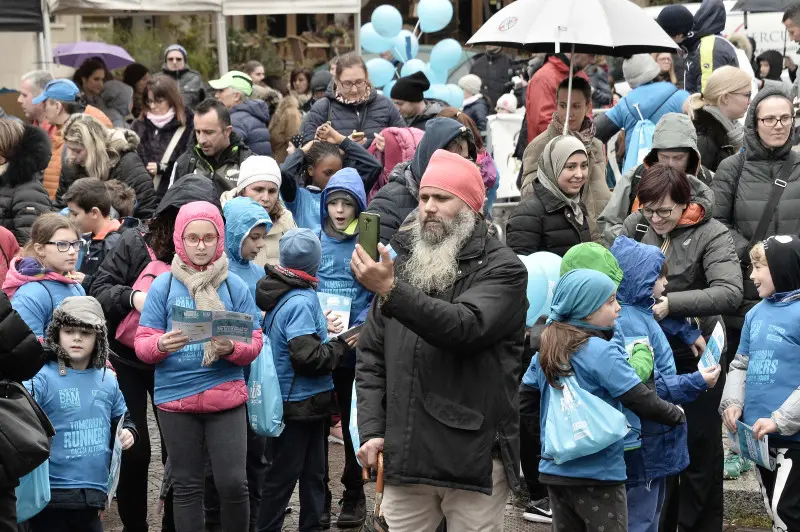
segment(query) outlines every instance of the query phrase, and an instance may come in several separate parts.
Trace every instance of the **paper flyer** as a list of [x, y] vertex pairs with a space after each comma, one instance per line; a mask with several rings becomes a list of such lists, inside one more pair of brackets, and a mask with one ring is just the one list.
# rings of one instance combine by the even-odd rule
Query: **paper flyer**
[[172, 320], [173, 330], [182, 330], [189, 338], [188, 344], [202, 343], [208, 341], [213, 337], [219, 337], [248, 344], [252, 344], [253, 317], [249, 314], [225, 311], [211, 311], [199, 310], [173, 305]]
[[116, 425], [114, 444], [111, 457], [109, 472], [107, 483], [107, 501], [106, 508], [109, 508], [117, 489], [119, 481], [120, 474], [122, 450], [121, 445], [120, 436], [123, 426], [124, 415]]
[[721, 352], [724, 346], [724, 332], [722, 322], [718, 322], [713, 331], [711, 336], [707, 342], [707, 346], [698, 363], [698, 369], [701, 370], [718, 365], [721, 356]]
[[[318, 297], [324, 312], [331, 311], [333, 315], [339, 316], [343, 327], [343, 332], [348, 328], [350, 321], [351, 299], [350, 297], [322, 292], [318, 292]], [[332, 334], [328, 336], [334, 337], [339, 335]]]
[[737, 433], [729, 433], [729, 437], [731, 441], [731, 450], [742, 456], [767, 469], [774, 470], [775, 466], [774, 460], [769, 454], [768, 436], [765, 435], [761, 440], [756, 440], [754, 436], [752, 427], [737, 420]]

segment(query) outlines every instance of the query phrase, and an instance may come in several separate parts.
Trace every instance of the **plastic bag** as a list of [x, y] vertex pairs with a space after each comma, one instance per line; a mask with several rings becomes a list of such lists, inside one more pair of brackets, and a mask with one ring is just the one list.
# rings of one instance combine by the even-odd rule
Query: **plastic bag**
[[[351, 398], [351, 407], [349, 423], [349, 428], [352, 443], [356, 457], [360, 448], [360, 441], [357, 422], [357, 405], [356, 386], [354, 380], [353, 384]], [[361, 462], [357, 460], [360, 466]]]
[[248, 420], [253, 431], [262, 436], [279, 437], [284, 428], [283, 415], [283, 401], [278, 378], [275, 366], [269, 337], [265, 335], [262, 349], [255, 361], [251, 364], [248, 382], [248, 398], [247, 402]]
[[49, 460], [45, 460], [44, 462], [31, 472], [20, 479], [20, 483], [15, 490], [16, 500], [17, 523], [21, 523], [27, 521], [43, 510], [47, 505], [51, 498], [49, 476]]
[[626, 435], [628, 428], [624, 414], [598, 397], [582, 389], [573, 375], [559, 379], [563, 389], [550, 387], [550, 397], [548, 406], [543, 456], [552, 458], [555, 463], [559, 464], [596, 453], [620, 440]]

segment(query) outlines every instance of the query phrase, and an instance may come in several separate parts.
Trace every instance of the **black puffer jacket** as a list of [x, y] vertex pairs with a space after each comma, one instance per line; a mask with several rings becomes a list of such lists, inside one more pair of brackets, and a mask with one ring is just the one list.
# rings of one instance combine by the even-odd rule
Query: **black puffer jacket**
[[694, 117], [693, 122], [697, 135], [697, 148], [700, 153], [703, 166], [715, 173], [721, 162], [737, 152], [736, 148], [729, 141], [727, 132], [724, 126], [710, 113], [703, 109], [694, 110]]
[[[119, 153], [119, 159], [116, 164], [109, 169], [108, 176], [92, 176], [105, 180], [118, 180], [133, 188], [136, 196], [136, 203], [133, 216], [143, 220], [151, 218], [159, 202], [151, 178], [137, 152], [139, 144], [139, 137], [131, 130], [116, 130], [113, 134], [123, 134], [127, 143], [123, 151]], [[83, 177], [89, 177], [83, 167], [75, 167], [75, 172], [65, 173], [63, 169], [59, 182], [59, 186], [56, 195], [56, 205], [60, 208], [64, 206], [62, 198], [73, 182]]]
[[478, 129], [483, 134], [485, 134], [487, 128], [489, 111], [489, 104], [485, 96], [481, 96], [476, 100], [468, 104], [465, 103], [463, 110], [465, 114], [474, 121]]
[[141, 140], [136, 151], [145, 166], [152, 161], [159, 165], [158, 174], [162, 178], [159, 189], [159, 197], [163, 196], [168, 184], [174, 163], [194, 142], [193, 113], [187, 107], [185, 128], [182, 133], [168, 161], [162, 166], [161, 161], [174, 135], [181, 125], [176, 116], [168, 124], [159, 129], [147, 118], [134, 120], [131, 128]]
[[21, 247], [28, 242], [32, 225], [39, 215], [52, 210], [52, 205], [49, 196], [42, 183], [42, 173], [50, 161], [51, 149], [47, 134], [40, 128], [26, 125], [20, 144], [15, 154], [9, 157], [8, 165], [4, 172], [0, 173], [0, 224], [13, 233]]
[[[146, 266], [151, 260], [146, 245], [150, 235], [144, 235], [139, 229], [130, 229], [123, 232], [115, 247], [106, 255], [95, 276], [89, 294], [97, 299], [103, 308], [109, 333], [109, 340], [112, 352], [119, 358], [132, 365], [141, 366], [133, 350], [115, 341], [116, 330], [122, 319], [128, 315], [132, 308], [132, 286]], [[219, 196], [211, 180], [199, 175], [188, 175], [182, 180], [180, 185], [169, 189], [155, 211], [154, 217], [161, 215], [175, 217], [181, 206], [193, 201], [207, 201], [219, 206]], [[171, 254], [167, 256], [157, 256], [158, 259], [170, 264], [173, 258]]]
[[[368, 205], [368, 211], [379, 214], [381, 218], [380, 241], [386, 246], [409, 214], [418, 207], [419, 183], [435, 150], [445, 148], [451, 141], [466, 131], [466, 127], [451, 118], [435, 118], [429, 122], [412, 160], [398, 164], [390, 174], [388, 183], [378, 191]], [[470, 154], [475, 161], [476, 154]], [[474, 151], [474, 145], [469, 148]]]
[[533, 184], [533, 195], [520, 202], [510, 216], [507, 225], [506, 243], [517, 255], [527, 255], [540, 251], [546, 251], [562, 256], [574, 245], [591, 241], [586, 207], [581, 203], [583, 214], [583, 224], [578, 224], [574, 214], [567, 204], [549, 191], [537, 180]]
[[351, 135], [355, 131], [364, 132], [366, 140], [365, 148], [370, 145], [375, 134], [388, 127], [406, 127], [406, 123], [390, 99], [377, 93], [376, 89], [372, 87], [370, 95], [364, 103], [355, 105], [342, 103], [337, 100], [334, 92], [335, 82], [331, 82], [327, 90], [326, 97], [316, 102], [305, 117], [301, 129], [304, 144], [314, 139], [317, 128], [329, 120], [338, 132], [346, 136]]
[[[783, 234], [795, 235], [800, 234], [800, 154], [793, 154], [793, 162], [789, 172], [784, 172], [784, 166], [792, 148], [792, 135], [782, 147], [774, 149], [767, 148], [761, 141], [756, 128], [756, 108], [766, 97], [777, 96], [785, 98], [781, 87], [767, 86], [754, 97], [750, 105], [745, 124], [745, 152], [725, 160], [720, 164], [713, 180], [714, 201], [713, 216], [730, 229], [739, 259], [745, 265], [750, 265], [749, 254], [750, 242], [766, 207], [774, 181], [779, 178], [786, 182], [786, 186], [776, 207], [773, 211], [764, 238], [774, 235]], [[737, 314], [742, 317], [759, 299], [752, 282], [747, 277], [744, 281], [744, 301]]]
[[391, 243], [397, 254], [396, 285], [384, 303], [375, 298], [359, 340], [356, 367], [356, 385], [358, 389], [358, 429], [362, 443], [374, 438], [385, 438], [384, 454], [386, 482], [400, 484], [423, 484], [490, 494], [492, 487], [492, 456], [497, 450], [504, 464], [509, 485], [515, 490], [519, 482], [519, 421], [518, 398], [525, 325], [527, 271], [513, 252], [487, 233], [486, 225], [479, 222], [458, 256], [458, 275], [453, 286], [445, 292], [434, 296], [423, 293], [406, 282], [402, 273], [411, 245], [410, 231], [401, 229]]

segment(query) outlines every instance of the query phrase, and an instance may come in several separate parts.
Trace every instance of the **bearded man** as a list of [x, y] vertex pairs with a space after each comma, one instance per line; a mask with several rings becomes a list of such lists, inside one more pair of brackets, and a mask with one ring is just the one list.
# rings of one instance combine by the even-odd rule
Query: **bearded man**
[[361, 247], [356, 247], [350, 265], [359, 282], [377, 295], [359, 339], [356, 368], [361, 463], [375, 468], [379, 451], [384, 453], [385, 473], [384, 516], [392, 532], [434, 530], [444, 515], [449, 529], [461, 531], [501, 531], [507, 497], [519, 484], [519, 417], [517, 405], [526, 312], [526, 269], [512, 251], [487, 233], [487, 226], [481, 215], [485, 194], [482, 179], [475, 164], [460, 156], [441, 149], [434, 153], [420, 182], [418, 214], [412, 214], [390, 243], [397, 254], [393, 262], [388, 249], [380, 244], [381, 261], [375, 263]]

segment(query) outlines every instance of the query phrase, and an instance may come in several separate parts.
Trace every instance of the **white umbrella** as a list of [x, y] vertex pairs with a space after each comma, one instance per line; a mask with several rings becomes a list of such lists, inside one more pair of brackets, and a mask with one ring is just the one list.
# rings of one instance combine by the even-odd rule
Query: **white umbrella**
[[[628, 56], [641, 53], [665, 52], [676, 53], [680, 48], [643, 9], [629, 0], [516, 0], [496, 13], [467, 41], [469, 45], [482, 44], [524, 49], [531, 52], [559, 53], [563, 51], [618, 56]], [[571, 62], [569, 96], [571, 97], [572, 64]], [[567, 133], [567, 119], [563, 134]]]

